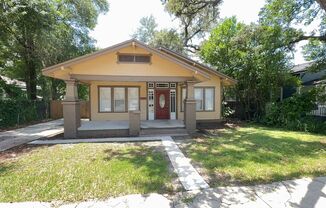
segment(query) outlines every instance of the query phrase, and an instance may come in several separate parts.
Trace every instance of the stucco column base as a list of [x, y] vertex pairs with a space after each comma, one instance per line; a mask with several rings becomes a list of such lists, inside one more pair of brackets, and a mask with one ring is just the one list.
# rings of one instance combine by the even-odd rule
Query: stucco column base
[[63, 106], [63, 110], [64, 124], [64, 138], [77, 138], [78, 131], [78, 127], [81, 125], [80, 118], [80, 105], [79, 101], [64, 101], [62, 102]]
[[194, 99], [186, 99], [184, 102], [184, 110], [185, 108], [184, 115], [184, 121], [186, 129], [188, 132], [189, 133], [194, 133], [196, 130], [196, 100]]
[[132, 136], [139, 136], [140, 132], [140, 122], [141, 124], [140, 117], [140, 111], [129, 111], [129, 135]]

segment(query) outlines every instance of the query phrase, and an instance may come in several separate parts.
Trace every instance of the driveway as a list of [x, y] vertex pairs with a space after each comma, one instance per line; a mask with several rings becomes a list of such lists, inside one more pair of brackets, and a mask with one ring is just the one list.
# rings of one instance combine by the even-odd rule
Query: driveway
[[63, 119], [58, 119], [60, 120], [55, 120], [43, 123], [33, 125], [23, 128], [8, 131], [2, 132], [0, 132], [0, 152], [11, 148], [19, 145], [27, 143], [31, 141], [36, 140], [41, 138], [53, 136], [58, 134], [63, 133]]

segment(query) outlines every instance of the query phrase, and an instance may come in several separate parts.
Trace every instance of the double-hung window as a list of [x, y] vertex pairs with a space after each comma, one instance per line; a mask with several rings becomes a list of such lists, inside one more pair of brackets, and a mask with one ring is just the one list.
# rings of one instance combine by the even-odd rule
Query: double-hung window
[[[194, 97], [196, 101], [196, 111], [213, 111], [214, 109], [215, 102], [214, 97], [215, 97], [214, 93], [214, 88], [212, 87], [195, 87], [194, 93]], [[183, 112], [184, 108], [184, 101], [186, 97], [186, 88], [182, 88], [182, 98], [181, 109]]]
[[99, 89], [99, 112], [126, 112], [130, 110], [139, 110], [139, 87], [108, 87], [100, 86]]
[[100, 87], [99, 90], [99, 111], [102, 112], [111, 112], [111, 87]]
[[129, 87], [128, 90], [128, 110], [139, 110], [139, 88], [133, 87]]
[[114, 90], [114, 112], [125, 112], [126, 109], [125, 108], [126, 97], [125, 96], [125, 88], [123, 87], [117, 87], [113, 88]]

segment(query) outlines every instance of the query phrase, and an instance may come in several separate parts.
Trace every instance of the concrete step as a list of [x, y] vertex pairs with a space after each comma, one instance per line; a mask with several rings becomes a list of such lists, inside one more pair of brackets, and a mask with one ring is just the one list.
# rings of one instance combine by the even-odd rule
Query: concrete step
[[142, 136], [162, 136], [166, 135], [173, 136], [183, 136], [188, 135], [188, 134], [185, 128], [151, 128], [147, 128], [145, 129], [141, 129], [140, 134]]

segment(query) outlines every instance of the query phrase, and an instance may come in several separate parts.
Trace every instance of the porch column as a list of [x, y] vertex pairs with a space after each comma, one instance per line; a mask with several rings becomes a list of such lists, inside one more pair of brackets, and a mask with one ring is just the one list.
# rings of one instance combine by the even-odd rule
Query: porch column
[[186, 84], [186, 97], [184, 103], [184, 121], [186, 128], [189, 133], [192, 133], [196, 131], [196, 101], [194, 97], [194, 84], [197, 82], [193, 81], [187, 81]]
[[75, 80], [67, 80], [65, 81], [66, 85], [66, 93], [64, 101], [62, 102], [63, 106], [64, 127], [64, 137], [67, 138], [77, 138], [77, 130], [80, 125], [81, 125], [80, 116], [80, 104], [78, 98], [77, 81]]

